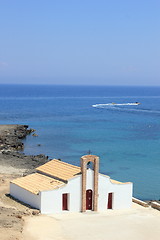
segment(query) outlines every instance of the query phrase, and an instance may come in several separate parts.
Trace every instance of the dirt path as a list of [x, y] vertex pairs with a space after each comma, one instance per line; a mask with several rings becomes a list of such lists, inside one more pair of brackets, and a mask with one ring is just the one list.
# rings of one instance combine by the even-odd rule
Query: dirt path
[[114, 211], [110, 210], [104, 213], [100, 213], [88, 212], [84, 214], [80, 213], [74, 213], [55, 214], [51, 216], [46, 216], [42, 215], [35, 218], [29, 218], [25, 223], [23, 234], [25, 240], [29, 239], [32, 240], [36, 239], [41, 240], [43, 239], [48, 240], [86, 240], [122, 240], [126, 239], [133, 240], [152, 240], [150, 239], [159, 240], [160, 238], [160, 212], [151, 208], [146, 208], [133, 204], [132, 210], [120, 210]]
[[26, 218], [23, 232], [23, 236], [24, 240], [54, 240], [66, 240], [69, 238], [65, 238], [65, 236], [61, 225], [60, 222], [52, 217], [46, 215], [40, 215], [42, 216], [32, 217]]

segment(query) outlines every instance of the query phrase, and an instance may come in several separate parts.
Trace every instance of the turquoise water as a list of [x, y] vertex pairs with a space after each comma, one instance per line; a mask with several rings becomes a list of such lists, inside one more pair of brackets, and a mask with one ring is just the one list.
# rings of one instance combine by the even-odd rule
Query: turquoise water
[[[46, 86], [0, 85], [0, 101], [1, 105], [0, 120], [1, 124], [13, 123], [26, 124], [37, 130], [38, 137], [29, 136], [25, 141], [25, 153], [30, 154], [36, 154], [43, 153], [52, 158], [60, 158], [71, 163], [79, 165], [79, 158], [90, 150], [94, 154], [100, 156], [100, 172], [109, 175], [114, 179], [121, 181], [132, 181], [134, 184], [134, 196], [143, 199], [160, 199], [160, 99], [160, 87], [118, 87], [78, 86]], [[103, 107], [91, 107], [95, 104], [107, 104], [112, 102], [124, 105], [107, 105]], [[133, 103], [140, 102], [140, 105], [125, 105], [127, 103]]]

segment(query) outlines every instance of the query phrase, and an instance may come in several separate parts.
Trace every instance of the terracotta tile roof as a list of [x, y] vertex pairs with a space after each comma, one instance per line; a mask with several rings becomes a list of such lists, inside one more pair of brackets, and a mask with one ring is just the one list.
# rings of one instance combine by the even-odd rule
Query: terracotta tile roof
[[65, 181], [66, 181], [72, 178], [78, 174], [81, 173], [81, 168], [77, 166], [69, 164], [65, 162], [55, 159], [52, 160], [37, 168], [36, 169], [38, 172], [52, 176], [56, 178], [61, 179]]
[[38, 191], [52, 190], [62, 186], [66, 184], [65, 183], [61, 181], [53, 179], [53, 178], [37, 173], [35, 173], [27, 176], [18, 178], [11, 181], [11, 183], [15, 184], [31, 192], [32, 193], [37, 194], [40, 192]]

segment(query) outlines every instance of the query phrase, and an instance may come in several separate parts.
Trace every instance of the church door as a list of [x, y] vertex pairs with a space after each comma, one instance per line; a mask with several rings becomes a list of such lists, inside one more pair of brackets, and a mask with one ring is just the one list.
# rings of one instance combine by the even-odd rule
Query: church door
[[86, 210], [92, 210], [92, 190], [90, 189], [89, 188], [86, 192]]
[[112, 209], [112, 203], [113, 195], [114, 194], [110, 193], [108, 195], [108, 206], [107, 207], [108, 209]]

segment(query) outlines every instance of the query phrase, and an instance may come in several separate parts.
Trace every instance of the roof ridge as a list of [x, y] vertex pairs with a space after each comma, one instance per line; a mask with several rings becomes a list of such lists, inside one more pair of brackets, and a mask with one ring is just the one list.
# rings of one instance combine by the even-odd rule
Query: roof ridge
[[72, 178], [76, 175], [80, 173], [81, 173], [81, 168], [72, 164], [67, 163], [57, 159], [53, 159], [48, 162], [36, 168], [36, 170], [42, 174], [44, 174], [57, 178], [61, 181], [66, 181]]
[[[61, 160], [57, 159], [53, 159], [54, 161], [58, 161], [62, 163], [63, 164], [67, 165], [71, 165], [73, 167], [77, 168], [81, 168], [81, 167], [71, 164]], [[51, 159], [51, 161], [52, 161], [52, 160]]]

